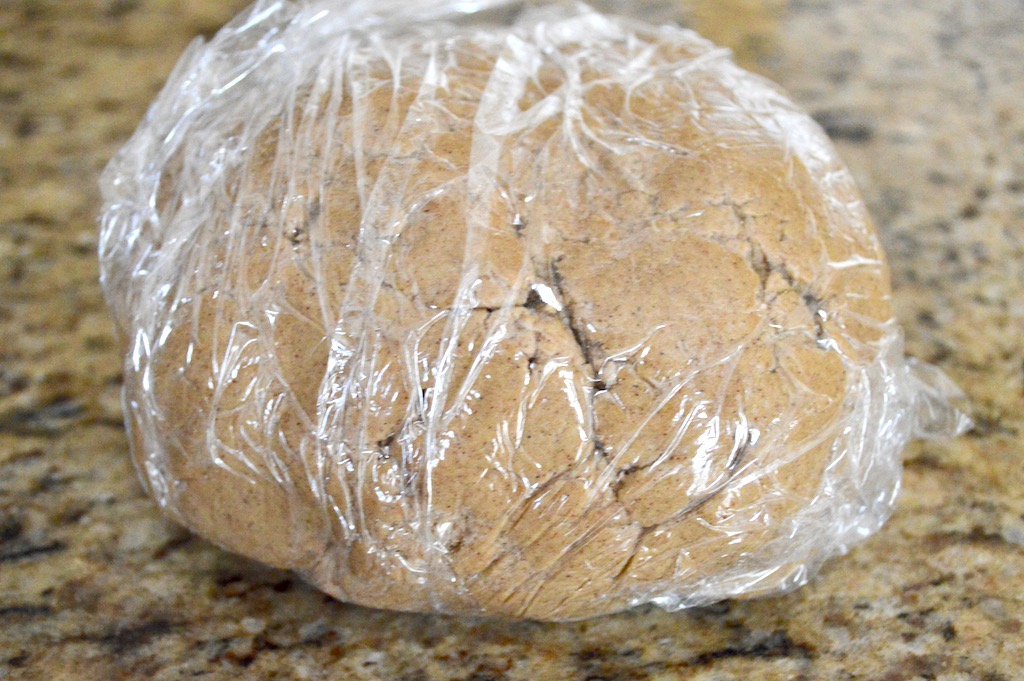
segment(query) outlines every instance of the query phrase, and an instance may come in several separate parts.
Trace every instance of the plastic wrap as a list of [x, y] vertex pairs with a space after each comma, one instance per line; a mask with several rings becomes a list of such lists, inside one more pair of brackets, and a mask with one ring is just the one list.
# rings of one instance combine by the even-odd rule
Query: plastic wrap
[[124, 400], [138, 472], [164, 512], [231, 551], [294, 570], [339, 599], [392, 609], [571, 620], [652, 602], [671, 609], [792, 588], [805, 582], [825, 560], [875, 532], [893, 510], [900, 481], [900, 452], [912, 437], [957, 434], [967, 420], [947, 403], [958, 392], [936, 369], [907, 363], [889, 305], [888, 271], [876, 235], [849, 173], [820, 129], [774, 85], [733, 65], [728, 53], [684, 29], [607, 16], [582, 4], [336, 0], [257, 3], [211, 39], [191, 45], [139, 128], [104, 173], [101, 259], [104, 290], [127, 343]]

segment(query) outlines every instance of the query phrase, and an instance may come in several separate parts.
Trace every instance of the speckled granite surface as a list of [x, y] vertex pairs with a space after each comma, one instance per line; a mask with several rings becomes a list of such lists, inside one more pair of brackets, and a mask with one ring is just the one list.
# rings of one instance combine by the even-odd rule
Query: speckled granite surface
[[290, 576], [229, 555], [161, 519], [134, 479], [120, 422], [118, 353], [96, 282], [96, 174], [131, 131], [184, 45], [194, 34], [212, 31], [244, 3], [191, 0], [5, 0], [0, 3], [0, 679], [272, 678], [496, 681], [506, 679], [884, 679], [1003, 680], [1024, 678], [1024, 51], [1024, 4], [1017, 0], [911, 2], [907, 0], [691, 0], [683, 18], [737, 50], [742, 62], [780, 80], [835, 136], [882, 227], [895, 275], [897, 310], [906, 327], [910, 353], [941, 365], [970, 393], [978, 425], [974, 432], [951, 444], [916, 445], [910, 449], [900, 510], [880, 534], [829, 566], [811, 585], [789, 596], [670, 614], [647, 609], [574, 625], [513, 624], [382, 613], [333, 602]]

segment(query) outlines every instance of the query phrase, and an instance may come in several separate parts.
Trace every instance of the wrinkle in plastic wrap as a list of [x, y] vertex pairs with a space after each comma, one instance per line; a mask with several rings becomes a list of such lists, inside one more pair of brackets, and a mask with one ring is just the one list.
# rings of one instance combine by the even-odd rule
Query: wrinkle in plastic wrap
[[582, 5], [556, 3], [360, 1], [259, 2], [206, 43], [191, 45], [140, 127], [104, 173], [101, 254], [103, 285], [127, 344], [125, 403], [139, 475], [166, 513], [228, 549], [298, 572], [341, 600], [395, 609], [571, 620], [653, 602], [670, 609], [798, 587], [821, 563], [875, 532], [892, 512], [899, 486], [901, 450], [912, 437], [955, 435], [968, 421], [948, 404], [959, 392], [936, 369], [908, 363], [889, 306], [889, 281], [883, 254], [852, 179], [821, 131], [776, 86], [733, 65], [728, 54], [689, 31], [608, 16]]

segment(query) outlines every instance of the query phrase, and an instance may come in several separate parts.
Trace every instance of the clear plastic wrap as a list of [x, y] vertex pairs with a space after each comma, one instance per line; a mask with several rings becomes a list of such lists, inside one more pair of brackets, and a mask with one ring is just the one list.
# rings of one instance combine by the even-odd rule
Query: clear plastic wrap
[[935, 369], [908, 363], [890, 310], [888, 271], [874, 230], [851, 178], [824, 134], [776, 86], [733, 65], [728, 54], [690, 31], [605, 15], [580, 4], [390, 0], [260, 1], [207, 42], [191, 45], [136, 133], [106, 169], [100, 255], [105, 293], [126, 340], [125, 405], [139, 475], [167, 514], [232, 551], [294, 570], [339, 599], [393, 609], [549, 619], [579, 619], [651, 602], [670, 609], [794, 588], [826, 560], [875, 532], [894, 508], [900, 480], [900, 452], [912, 437], [957, 434], [968, 422], [948, 402], [958, 391]]

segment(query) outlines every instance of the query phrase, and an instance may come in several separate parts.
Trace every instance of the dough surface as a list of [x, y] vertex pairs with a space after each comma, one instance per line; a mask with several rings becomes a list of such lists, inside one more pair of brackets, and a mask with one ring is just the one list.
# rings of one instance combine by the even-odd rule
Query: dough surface
[[735, 66], [723, 52], [687, 30], [647, 28], [585, 12], [506, 29], [352, 37], [319, 56], [283, 94], [269, 91], [259, 116], [223, 104], [201, 135], [185, 136], [160, 172], [155, 202], [162, 231], [148, 240], [146, 277], [135, 276], [127, 396], [138, 468], [163, 507], [195, 531], [233, 551], [297, 571], [337, 598], [374, 607], [543, 619], [581, 619], [653, 601], [671, 607], [785, 587], [800, 568], [818, 561], [806, 534], [829, 531], [828, 496], [851, 444], [846, 427], [858, 383], [876, 362], [889, 330], [889, 275], [872, 225], [848, 172], [819, 128], [774, 85]]

